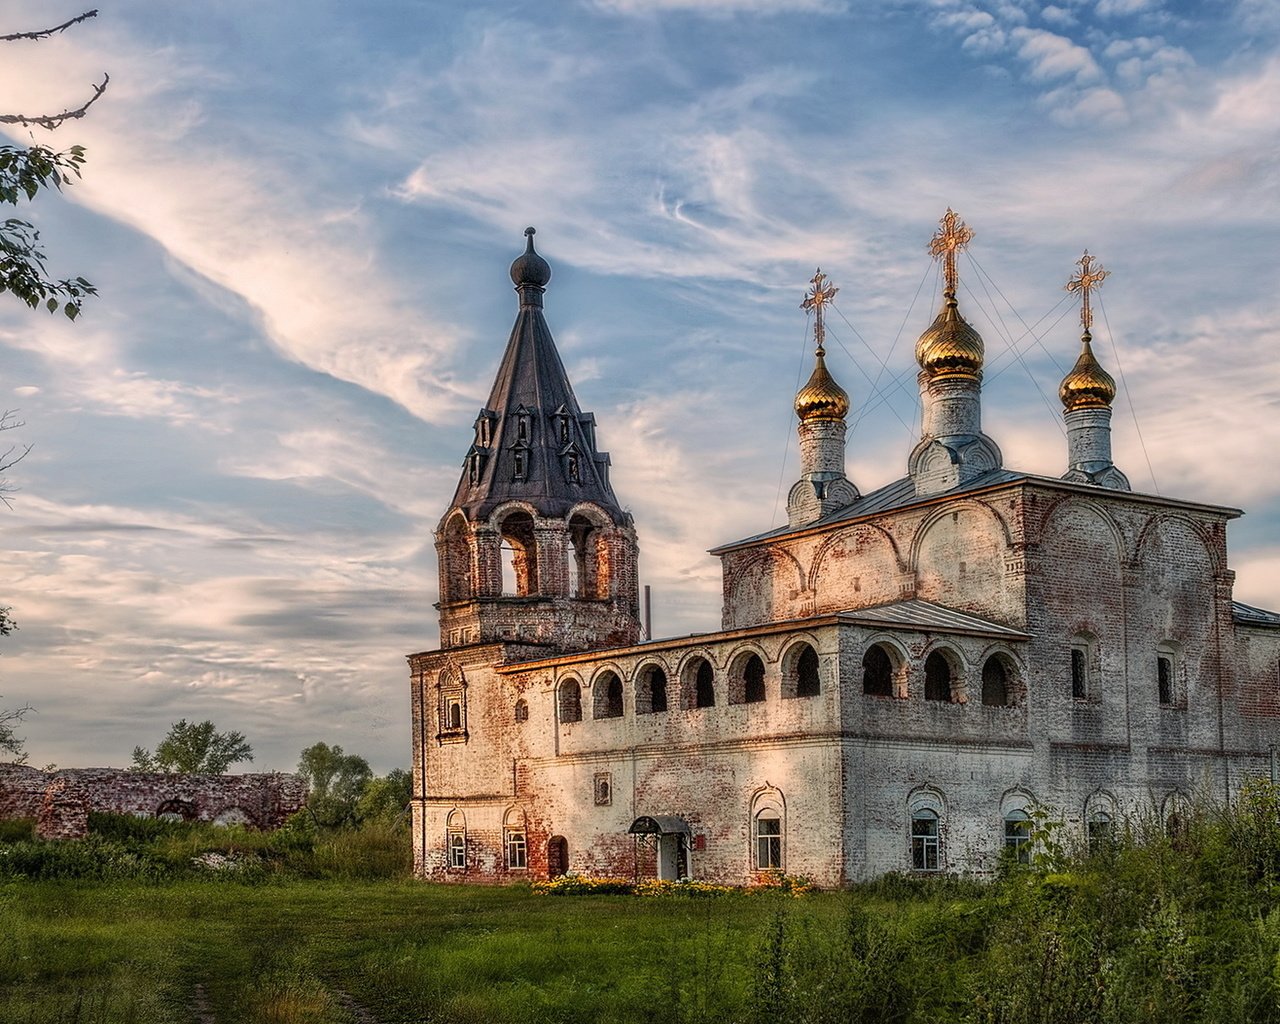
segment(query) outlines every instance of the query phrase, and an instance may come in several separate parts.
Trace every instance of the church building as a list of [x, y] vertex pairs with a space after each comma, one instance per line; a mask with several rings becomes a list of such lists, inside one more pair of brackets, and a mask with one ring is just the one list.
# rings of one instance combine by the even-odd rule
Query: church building
[[411, 655], [415, 869], [420, 878], [506, 883], [566, 873], [749, 883], [765, 872], [789, 872], [832, 887], [889, 872], [991, 872], [1002, 857], [1027, 857], [1031, 809], [1043, 805], [1082, 841], [1102, 836], [1128, 814], [1159, 816], [1173, 828], [1195, 798], [1227, 801], [1248, 778], [1268, 775], [1280, 737], [1280, 615], [1233, 602], [1226, 533], [1240, 510], [1136, 492], [1112, 461], [1110, 423], [1116, 384], [1092, 352], [1090, 297], [1107, 275], [1086, 252], [1067, 287], [1081, 296], [1080, 356], [1059, 387], [1068, 444], [1061, 478], [1008, 470], [980, 418], [985, 343], [958, 308], [956, 258], [973, 233], [949, 210], [930, 248], [943, 267], [943, 304], [916, 344], [923, 421], [903, 478], [866, 491], [845, 473], [847, 395], [824, 365], [824, 315], [836, 291], [819, 271], [805, 299], [816, 340], [812, 375], [796, 396], [801, 472], [788, 497], [788, 525], [715, 548], [723, 568], [723, 623], [718, 633], [642, 641], [636, 524], [615, 495], [593, 415], [580, 409], [542, 310], [551, 269], [529, 240], [511, 269], [519, 310], [487, 404], [479, 413], [456, 492], [438, 526], [440, 649]]

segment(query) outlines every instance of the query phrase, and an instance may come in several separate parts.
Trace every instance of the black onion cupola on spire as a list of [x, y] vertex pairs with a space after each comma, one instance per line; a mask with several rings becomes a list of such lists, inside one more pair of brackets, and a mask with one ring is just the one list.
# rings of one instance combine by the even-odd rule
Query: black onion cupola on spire
[[473, 444], [467, 455], [453, 505], [464, 510], [472, 521], [486, 517], [499, 504], [516, 498], [530, 503], [544, 516], [560, 516], [580, 502], [590, 501], [607, 511], [614, 521], [622, 524], [625, 516], [609, 484], [609, 454], [597, 450], [594, 414], [581, 412], [543, 312], [543, 295], [552, 275], [550, 264], [534, 250], [534, 227], [526, 229], [527, 249], [512, 264], [509, 273], [519, 295], [519, 310], [489, 398], [477, 419]]
[[519, 296], [518, 313], [488, 400], [474, 423], [474, 436], [453, 501], [435, 532], [440, 565], [440, 627], [442, 648], [499, 642], [541, 646], [566, 652], [633, 643], [639, 638], [638, 549], [631, 515], [620, 507], [609, 481], [609, 456], [597, 449], [594, 415], [581, 411], [543, 313], [543, 295], [552, 275], [550, 264], [534, 250], [534, 228], [527, 229], [526, 250], [512, 263], [509, 274]]

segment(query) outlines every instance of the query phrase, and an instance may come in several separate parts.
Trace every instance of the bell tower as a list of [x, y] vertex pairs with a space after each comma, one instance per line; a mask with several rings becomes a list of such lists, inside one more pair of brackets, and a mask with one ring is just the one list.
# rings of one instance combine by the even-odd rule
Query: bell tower
[[435, 533], [440, 575], [440, 648], [504, 641], [544, 645], [559, 651], [581, 651], [635, 643], [640, 636], [636, 537], [632, 517], [618, 503], [609, 481], [609, 454], [598, 450], [594, 416], [580, 409], [543, 313], [543, 298], [552, 268], [535, 250], [531, 226], [525, 252], [513, 262], [510, 272], [519, 300], [517, 316], [488, 401], [475, 420], [473, 438], [455, 494]]

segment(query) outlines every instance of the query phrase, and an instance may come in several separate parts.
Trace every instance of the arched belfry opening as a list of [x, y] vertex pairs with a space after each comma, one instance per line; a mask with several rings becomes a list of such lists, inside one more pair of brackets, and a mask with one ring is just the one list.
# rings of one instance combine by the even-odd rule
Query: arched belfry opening
[[501, 563], [502, 567], [502, 597], [524, 597], [537, 595], [539, 588], [538, 561], [533, 517], [525, 510], [515, 510], [504, 516], [499, 525]]
[[598, 449], [595, 417], [580, 408], [543, 312], [545, 292], [552, 276], [551, 266], [534, 248], [534, 230], [527, 230], [525, 251], [511, 265], [511, 278], [519, 299], [516, 318], [487, 402], [476, 417], [473, 436], [453, 500], [436, 533], [441, 575], [440, 600], [442, 647], [491, 642], [533, 642], [567, 651], [631, 644], [640, 637], [637, 543], [632, 518], [618, 502], [609, 480], [609, 454]]

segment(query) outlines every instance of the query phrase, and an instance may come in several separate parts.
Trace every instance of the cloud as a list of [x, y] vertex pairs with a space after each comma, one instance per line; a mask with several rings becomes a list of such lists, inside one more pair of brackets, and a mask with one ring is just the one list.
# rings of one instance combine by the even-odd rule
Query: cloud
[[1027, 65], [1030, 79], [1037, 82], [1046, 82], [1071, 77], [1077, 84], [1084, 85], [1099, 81], [1102, 77], [1102, 72], [1089, 50], [1060, 35], [1040, 29], [1018, 28], [1010, 34], [1017, 47], [1017, 55]]
[[591, 6], [604, 12], [627, 15], [648, 15], [675, 11], [714, 16], [745, 14], [770, 16], [801, 13], [842, 14], [848, 12], [847, 0], [587, 0]]
[[[259, 315], [263, 329], [281, 353], [303, 365], [386, 396], [425, 420], [444, 421], [461, 407], [457, 395], [435, 384], [433, 368], [460, 340], [459, 332], [434, 317], [429, 322], [403, 297], [394, 270], [380, 266], [363, 210], [347, 196], [312, 190], [304, 202], [295, 197], [296, 166], [291, 166], [272, 134], [287, 135], [288, 126], [263, 123], [250, 128], [222, 123], [211, 97], [240, 84], [168, 50], [144, 49], [117, 37], [109, 48], [92, 47], [81, 33], [14, 50], [0, 67], [0, 85], [16, 107], [42, 108], [55, 101], [50, 83], [74, 80], [84, 66], [126, 65], [132, 73], [118, 76], [91, 116], [77, 123], [76, 139], [90, 151], [90, 168], [69, 194], [76, 200], [147, 235], [179, 262], [244, 300]], [[236, 146], [214, 140], [219, 133], [247, 136]]]

